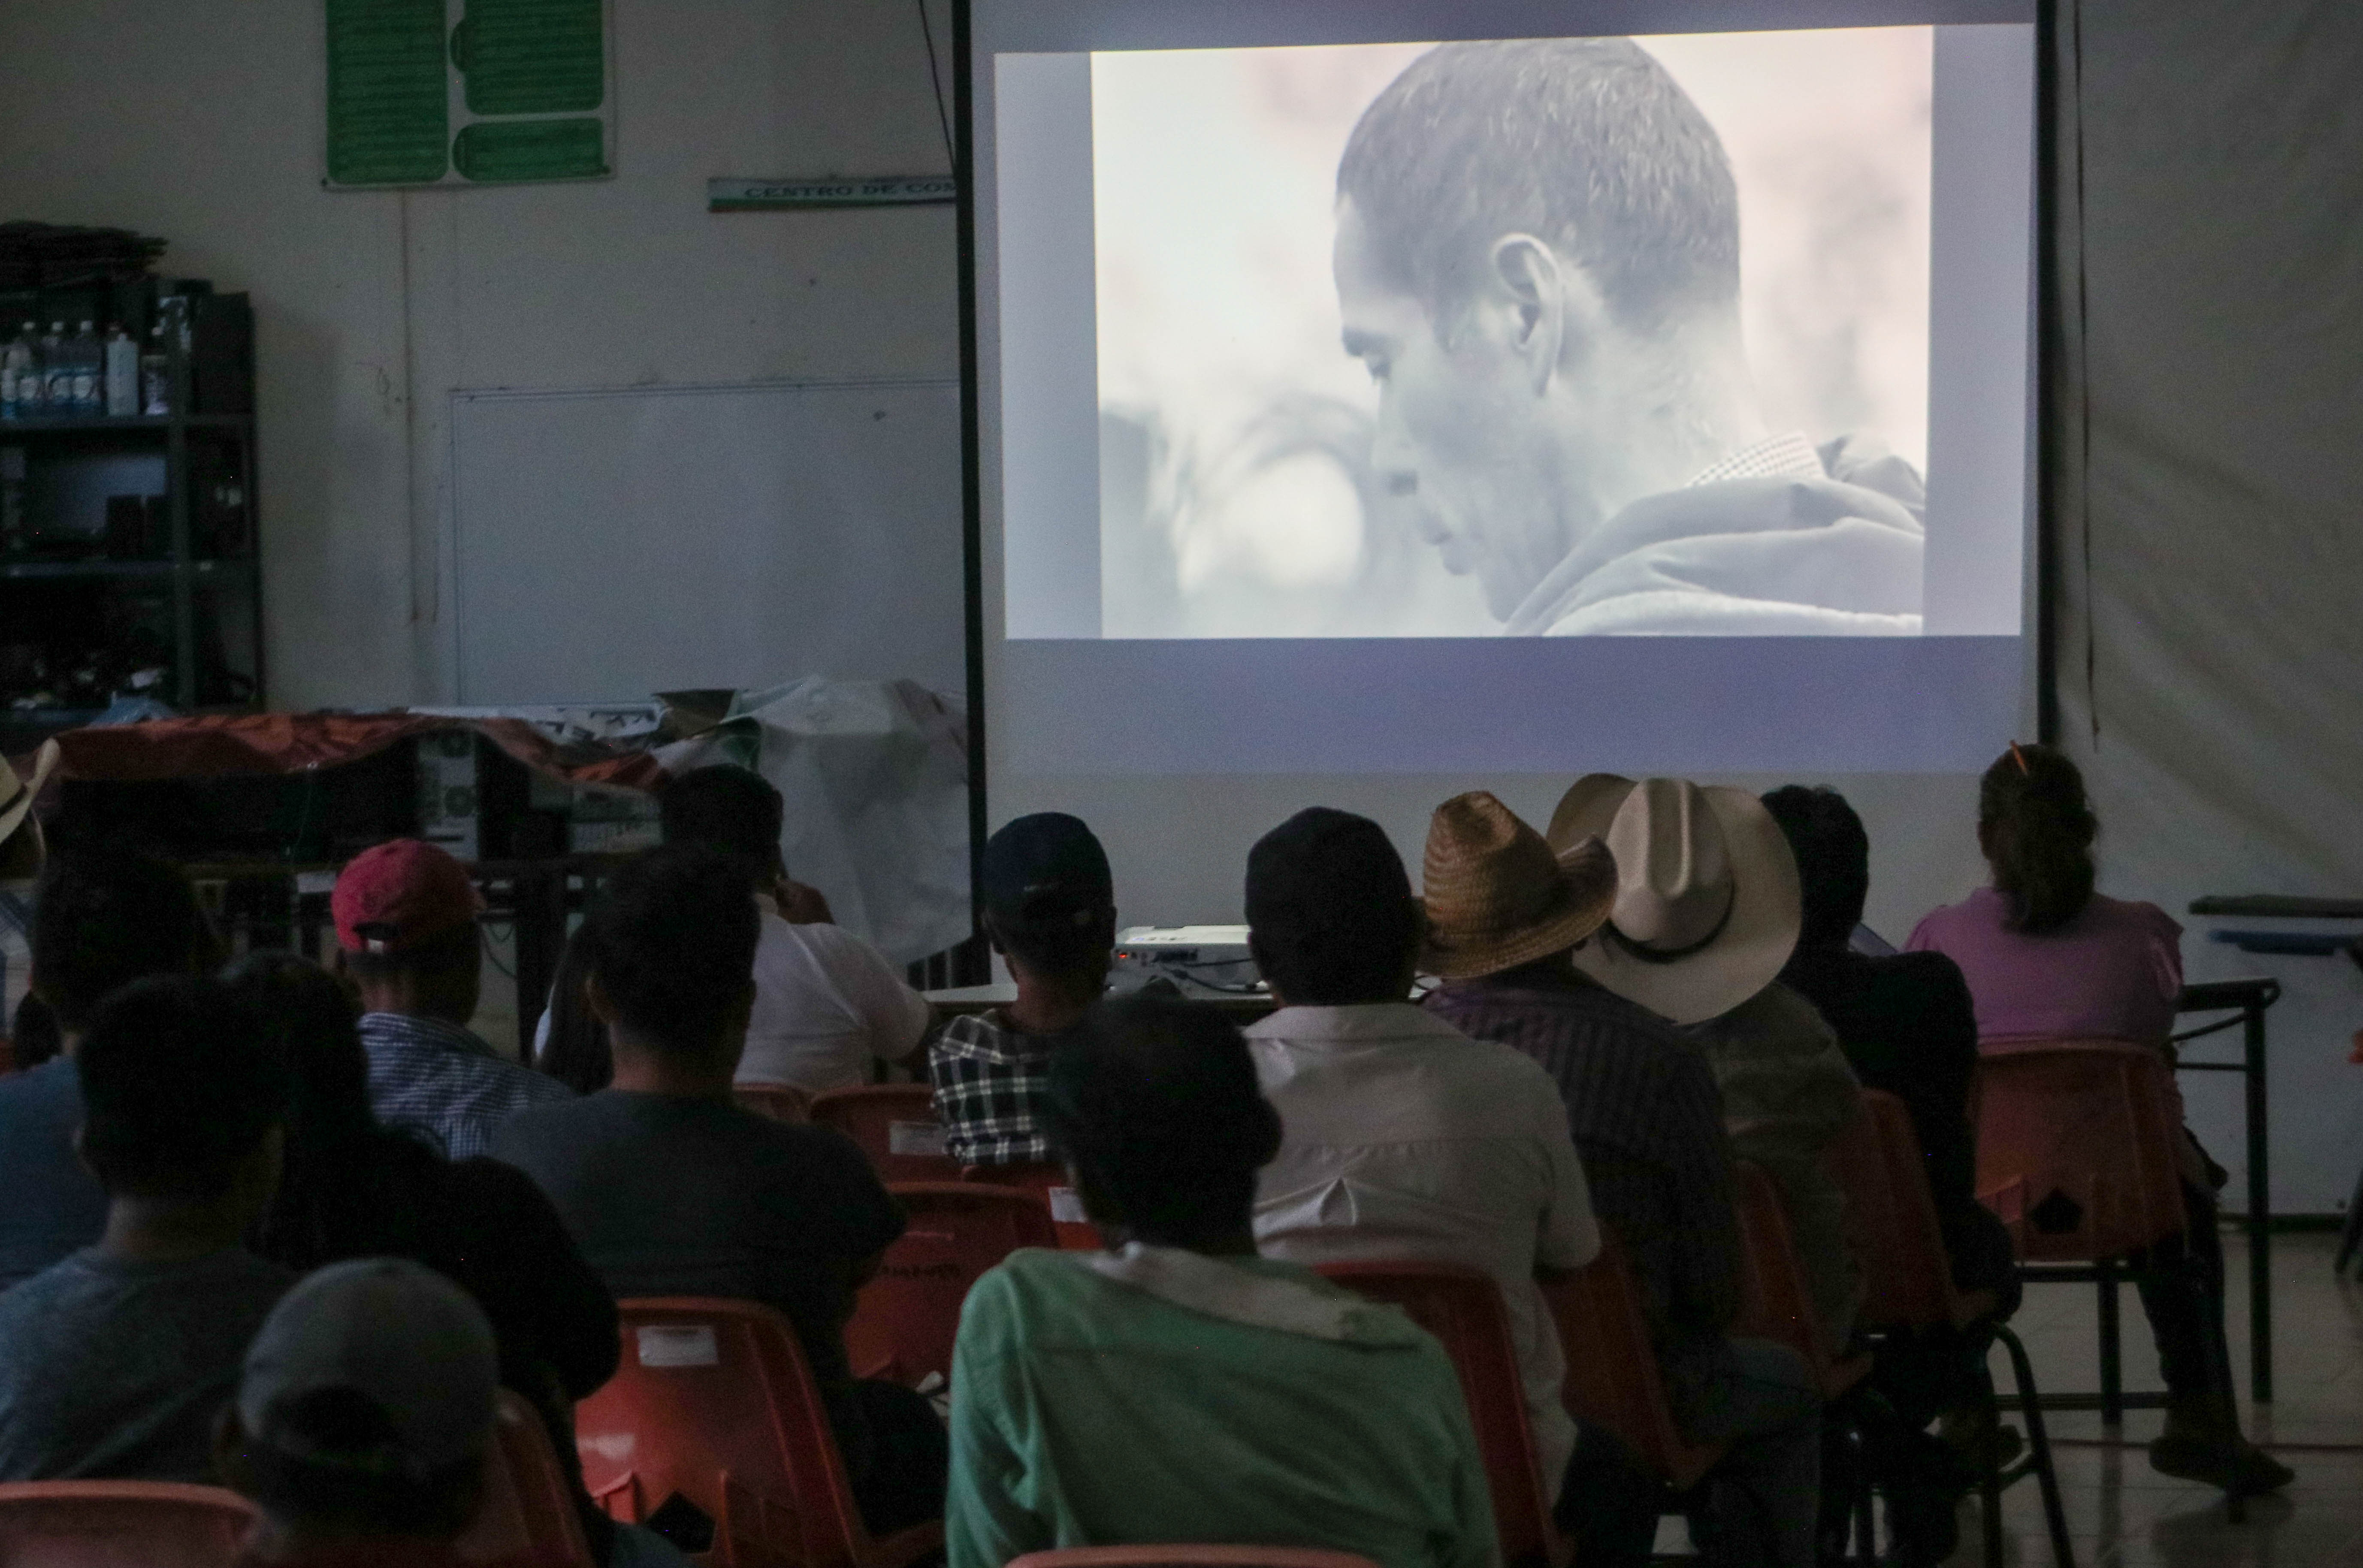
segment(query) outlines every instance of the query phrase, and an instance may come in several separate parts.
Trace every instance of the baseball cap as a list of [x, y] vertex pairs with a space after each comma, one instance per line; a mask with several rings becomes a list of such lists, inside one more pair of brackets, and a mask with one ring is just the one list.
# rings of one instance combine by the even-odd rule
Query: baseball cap
[[1251, 849], [1247, 863], [1245, 911], [1248, 925], [1317, 923], [1341, 911], [1359, 911], [1374, 907], [1408, 908], [1414, 895], [1402, 859], [1380, 824], [1367, 818], [1330, 808], [1315, 807], [1300, 812], [1261, 837]]
[[440, 847], [418, 839], [398, 839], [376, 845], [354, 857], [340, 873], [332, 893], [331, 909], [339, 944], [348, 951], [378, 954], [402, 953], [472, 921], [483, 906], [464, 867]]
[[[237, 1397], [238, 1419], [250, 1440], [294, 1460], [420, 1480], [481, 1452], [491, 1429], [498, 1384], [498, 1362], [494, 1333], [482, 1309], [461, 1287], [434, 1271], [405, 1259], [373, 1258], [335, 1264], [304, 1277], [271, 1311], [248, 1349]], [[383, 1417], [384, 1438], [358, 1449], [306, 1429], [297, 1407], [309, 1397], [332, 1389], [357, 1395]]]
[[1112, 874], [1103, 847], [1085, 823], [1066, 813], [1044, 812], [1015, 819], [990, 837], [983, 851], [980, 891], [986, 911], [1003, 926], [1034, 928], [1106, 909], [1113, 905]]

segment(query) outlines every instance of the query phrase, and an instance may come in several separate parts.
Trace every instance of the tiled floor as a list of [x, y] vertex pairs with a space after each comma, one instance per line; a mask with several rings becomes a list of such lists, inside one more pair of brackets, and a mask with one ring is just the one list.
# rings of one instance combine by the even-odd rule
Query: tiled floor
[[[2363, 1285], [2332, 1276], [2335, 1236], [2301, 1233], [2275, 1238], [2273, 1263], [2276, 1401], [2263, 1408], [2247, 1405], [2248, 1334], [2244, 1244], [2227, 1235], [2227, 1264], [2235, 1285], [2230, 1323], [2231, 1350], [2253, 1436], [2298, 1472], [2297, 1483], [2278, 1497], [2250, 1500], [2245, 1524], [2230, 1524], [2220, 1492], [2159, 1476], [2149, 1468], [2144, 1446], [2158, 1430], [2158, 1412], [2129, 1412], [2122, 1431], [2111, 1433], [2091, 1414], [2060, 1414], [2049, 1419], [2078, 1568], [2268, 1568], [2276, 1564], [2363, 1568]], [[2097, 1388], [2093, 1291], [2091, 1286], [2047, 1286], [2033, 1287], [2014, 1323], [2028, 1346], [2041, 1387], [2055, 1390]], [[2004, 1500], [2005, 1562], [2046, 1565], [2051, 1555], [2036, 1487], [2031, 1479], [2012, 1489]], [[2127, 1387], [2157, 1389], [2155, 1356], [2136, 1302], [2129, 1291], [2123, 1297]], [[1982, 1561], [1975, 1507], [1969, 1507], [1957, 1564]], [[2010, 1388], [2007, 1365], [1998, 1353], [1994, 1364], [2000, 1386]]]

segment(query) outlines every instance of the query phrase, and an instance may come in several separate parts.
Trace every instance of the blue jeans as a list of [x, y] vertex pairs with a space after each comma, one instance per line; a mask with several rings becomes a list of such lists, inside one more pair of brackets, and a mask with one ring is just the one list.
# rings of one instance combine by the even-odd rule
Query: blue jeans
[[1688, 1441], [1697, 1444], [1729, 1443], [1728, 1452], [1702, 1485], [1700, 1503], [1689, 1515], [1693, 1541], [1709, 1568], [1814, 1568], [1820, 1480], [1820, 1397], [1804, 1360], [1784, 1346], [1757, 1339], [1723, 1340], [1710, 1353], [1667, 1380], [1676, 1422]]

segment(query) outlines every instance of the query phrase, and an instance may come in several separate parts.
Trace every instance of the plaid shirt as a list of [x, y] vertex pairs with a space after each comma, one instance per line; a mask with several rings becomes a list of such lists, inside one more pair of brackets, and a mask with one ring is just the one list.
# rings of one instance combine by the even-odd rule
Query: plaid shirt
[[1531, 973], [1448, 984], [1429, 995], [1426, 1006], [1470, 1035], [1511, 1045], [1539, 1063], [1557, 1080], [1590, 1187], [1594, 1213], [1616, 1232], [1634, 1257], [1663, 1353], [1725, 1333], [1740, 1305], [1740, 1258], [1730, 1154], [1720, 1091], [1705, 1054], [1668, 1021], [1575, 976], [1537, 977]]
[[1690, 480], [1686, 488], [1750, 478], [1826, 478], [1827, 469], [1814, 446], [1800, 432], [1792, 431], [1769, 436], [1717, 461]]
[[363, 1015], [359, 1030], [369, 1062], [369, 1095], [377, 1118], [385, 1125], [425, 1132], [449, 1159], [461, 1159], [486, 1153], [494, 1131], [512, 1116], [536, 1104], [573, 1098], [572, 1091], [554, 1079], [500, 1058], [487, 1043], [462, 1027], [424, 1017], [379, 1012]]
[[946, 1026], [929, 1053], [928, 1068], [937, 1114], [946, 1130], [946, 1154], [965, 1165], [994, 1165], [1055, 1162], [1057, 1157], [1038, 1122], [1038, 1104], [1047, 1093], [1048, 1060], [1059, 1037], [1024, 1033], [1008, 1027], [1005, 1019], [996, 1011], [955, 1017]]

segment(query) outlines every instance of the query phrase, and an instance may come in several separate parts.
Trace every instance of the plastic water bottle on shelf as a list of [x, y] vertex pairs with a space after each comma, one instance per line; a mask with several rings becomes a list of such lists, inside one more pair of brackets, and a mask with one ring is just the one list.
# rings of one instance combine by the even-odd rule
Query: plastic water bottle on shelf
[[105, 347], [105, 412], [110, 418], [137, 415], [140, 409], [140, 373], [139, 347], [119, 323], [113, 326]]
[[104, 369], [104, 345], [96, 332], [94, 321], [83, 321], [72, 342], [73, 410], [77, 416], [89, 417], [103, 414], [105, 406]]
[[50, 417], [67, 417], [74, 412], [72, 366], [64, 322], [53, 322], [39, 344], [43, 393], [44, 413]]
[[14, 420], [39, 415], [39, 374], [32, 324], [27, 323], [21, 334], [9, 341], [0, 352], [0, 418]]
[[166, 348], [163, 323], [160, 320], [151, 328], [150, 348], [140, 359], [141, 395], [140, 413], [151, 416], [162, 416], [172, 413], [170, 359]]

